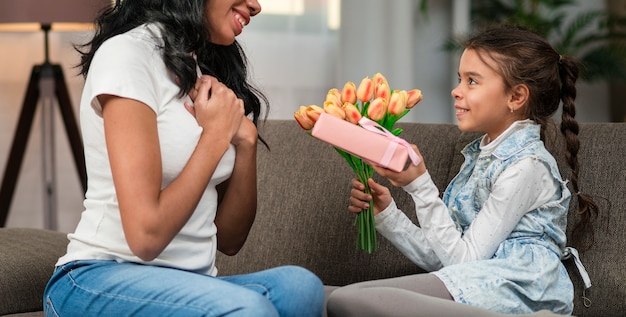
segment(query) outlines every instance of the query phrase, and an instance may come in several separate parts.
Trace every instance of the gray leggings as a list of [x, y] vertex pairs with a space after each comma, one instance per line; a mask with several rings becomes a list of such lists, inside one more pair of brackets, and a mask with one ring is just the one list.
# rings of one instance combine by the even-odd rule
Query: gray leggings
[[[330, 293], [327, 303], [327, 312], [329, 317], [365, 317], [372, 316], [387, 317], [391, 316], [432, 317], [496, 317], [509, 316], [453, 301], [450, 294], [441, 280], [433, 274], [418, 274], [394, 278], [362, 282], [338, 288]], [[562, 316], [546, 311], [542, 311], [528, 316]]]

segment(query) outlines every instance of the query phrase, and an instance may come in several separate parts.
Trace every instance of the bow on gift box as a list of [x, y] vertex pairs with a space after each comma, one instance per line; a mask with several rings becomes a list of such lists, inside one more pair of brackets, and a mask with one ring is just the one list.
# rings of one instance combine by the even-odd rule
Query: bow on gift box
[[367, 130], [386, 137], [390, 141], [384, 155], [380, 161], [380, 165], [384, 166], [388, 166], [398, 146], [402, 146], [406, 148], [409, 157], [411, 161], [414, 165], [418, 165], [420, 162], [420, 158], [410, 144], [405, 140], [393, 134], [389, 131], [375, 122], [363, 116], [359, 121], [360, 126]]

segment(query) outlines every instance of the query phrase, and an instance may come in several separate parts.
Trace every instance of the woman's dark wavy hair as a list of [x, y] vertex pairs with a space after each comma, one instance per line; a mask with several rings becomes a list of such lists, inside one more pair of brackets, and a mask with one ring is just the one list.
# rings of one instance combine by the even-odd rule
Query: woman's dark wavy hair
[[198, 64], [203, 74], [214, 76], [232, 90], [244, 101], [246, 115], [252, 114], [253, 123], [257, 124], [261, 114], [262, 101], [268, 108], [269, 103], [263, 93], [249, 83], [247, 76], [247, 58], [238, 42], [225, 46], [212, 43], [206, 25], [207, 23], [204, 16], [206, 0], [117, 0], [115, 6], [104, 9], [95, 20], [96, 30], [94, 37], [88, 43], [75, 46], [81, 55], [81, 60], [78, 66], [81, 75], [86, 76], [96, 51], [107, 39], [126, 32], [145, 23], [159, 23], [164, 41], [163, 58], [168, 69], [178, 77], [181, 97], [194, 87], [197, 78], [196, 63], [191, 54], [195, 52]]
[[578, 202], [577, 213], [580, 217], [571, 234], [574, 245], [587, 250], [593, 243], [593, 223], [598, 213], [598, 206], [590, 196], [580, 193], [578, 180], [579, 170], [579, 163], [577, 157], [579, 149], [579, 126], [575, 118], [576, 111], [575, 107], [576, 89], [575, 83], [578, 77], [579, 69], [577, 62], [571, 57], [561, 55], [542, 37], [523, 27], [506, 25], [488, 27], [463, 43], [464, 48], [475, 50], [484, 60], [484, 55], [495, 61], [499, 68], [494, 70], [501, 75], [507, 90], [519, 84], [526, 85], [530, 92], [525, 114], [529, 118], [541, 125], [541, 139], [544, 140], [546, 125], [552, 122], [552, 117], [562, 101], [562, 114], [560, 130], [564, 136], [566, 149], [565, 156], [568, 164], [571, 169], [570, 181]]

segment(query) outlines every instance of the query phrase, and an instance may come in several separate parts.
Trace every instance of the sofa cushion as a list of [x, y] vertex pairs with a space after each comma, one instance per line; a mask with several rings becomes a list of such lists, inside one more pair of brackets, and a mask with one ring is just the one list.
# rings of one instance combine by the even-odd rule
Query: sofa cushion
[[67, 242], [66, 234], [47, 230], [22, 228], [0, 228], [0, 277], [0, 315], [41, 311], [43, 307], [43, 294], [45, 286], [54, 269], [54, 265], [59, 257], [65, 253]]

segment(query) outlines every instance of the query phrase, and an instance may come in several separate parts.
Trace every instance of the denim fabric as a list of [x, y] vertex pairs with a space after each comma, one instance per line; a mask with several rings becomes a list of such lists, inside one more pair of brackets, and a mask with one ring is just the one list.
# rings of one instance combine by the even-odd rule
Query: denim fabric
[[177, 269], [126, 262], [88, 260], [71, 262], [57, 268], [46, 288], [44, 295], [44, 311], [46, 317], [59, 316], [147, 316], [151, 317], [158, 316], [322, 316], [324, 292], [322, 283], [314, 274], [305, 269], [294, 266], [284, 266], [249, 274], [232, 276], [216, 277]]
[[573, 308], [573, 286], [565, 268], [561, 262], [561, 250], [565, 248], [566, 238], [565, 233], [570, 193], [560, 175], [556, 162], [553, 157], [545, 148], [539, 136], [539, 125], [531, 125], [514, 132], [496, 148], [491, 155], [480, 155], [480, 138], [469, 144], [463, 151], [465, 162], [459, 173], [452, 181], [444, 193], [443, 199], [460, 232], [465, 232], [476, 216], [489, 196], [491, 189], [499, 174], [512, 164], [521, 159], [531, 157], [543, 162], [549, 169], [560, 190], [547, 203], [524, 215], [507, 239], [503, 241], [491, 259], [447, 266], [434, 273], [444, 282], [451, 294], [457, 301], [503, 313], [529, 313], [543, 309], [547, 309], [561, 314], [570, 314]]

